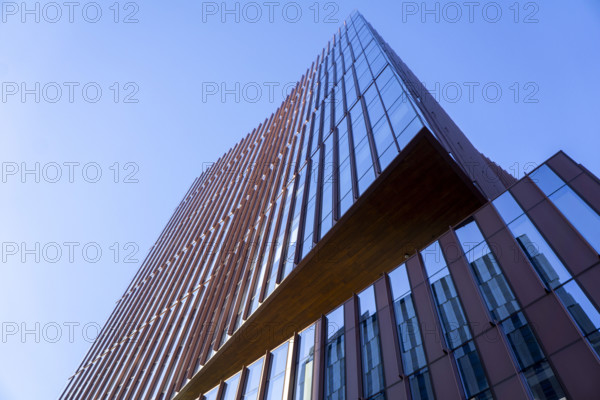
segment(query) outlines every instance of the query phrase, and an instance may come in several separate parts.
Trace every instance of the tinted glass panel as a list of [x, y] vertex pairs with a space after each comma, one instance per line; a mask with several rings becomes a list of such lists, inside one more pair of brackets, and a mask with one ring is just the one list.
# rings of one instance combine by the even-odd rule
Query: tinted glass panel
[[310, 400], [312, 395], [312, 384], [314, 360], [315, 342], [315, 328], [314, 325], [299, 334], [299, 343], [298, 358], [296, 364], [296, 372], [294, 394], [294, 400]]
[[324, 399], [329, 400], [346, 400], [345, 387], [345, 364], [344, 331], [344, 315], [343, 306], [342, 306], [327, 315], [327, 335], [325, 351], [325, 370], [324, 393]]
[[248, 368], [248, 373], [245, 382], [244, 389], [242, 397], [243, 400], [255, 400], [257, 399], [260, 380], [264, 358], [262, 358], [251, 364]]
[[221, 400], [235, 400], [235, 398], [237, 391], [241, 374], [239, 373], [228, 379], [225, 383], [224, 389], [223, 396]]
[[204, 395], [203, 399], [206, 400], [217, 400], [217, 397], [219, 386], [217, 386]]
[[492, 399], [491, 393], [489, 392], [487, 380], [484, 373], [484, 370], [475, 347], [472, 340], [463, 346], [455, 350], [454, 354], [467, 396], [469, 398], [474, 397], [478, 399]]
[[283, 400], [284, 379], [286, 374], [286, 369], [288, 353], [288, 341], [276, 349], [271, 352], [269, 375], [266, 384], [266, 391], [265, 400]]
[[358, 294], [359, 304], [359, 319], [361, 346], [363, 381], [363, 394], [366, 399], [381, 399], [385, 398], [384, 393], [385, 383], [384, 385], [383, 366], [381, 356], [379, 330], [375, 298], [374, 287], [372, 286]]
[[537, 185], [565, 216], [598, 253], [600, 253], [600, 216], [556, 174], [546, 165], [542, 165], [537, 170], [530, 174], [530, 177]]

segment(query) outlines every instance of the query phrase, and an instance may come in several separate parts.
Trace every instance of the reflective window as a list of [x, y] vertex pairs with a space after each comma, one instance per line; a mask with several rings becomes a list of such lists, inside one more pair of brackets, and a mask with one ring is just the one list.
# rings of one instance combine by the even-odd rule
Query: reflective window
[[384, 109], [379, 97], [376, 85], [371, 85], [364, 95], [365, 102], [371, 122], [374, 124], [381, 118], [384, 116]]
[[431, 384], [431, 380], [429, 370], [426, 368], [414, 374], [409, 377], [409, 382], [411, 394], [413, 400], [431, 400], [435, 398]]
[[240, 372], [227, 380], [224, 385], [223, 395], [221, 400], [235, 400], [236, 398], [237, 391], [241, 374]]
[[379, 162], [382, 171], [388, 166], [398, 153], [394, 140], [394, 138], [387, 119], [384, 115], [373, 127], [373, 135], [376, 145]]
[[[260, 263], [260, 268], [258, 271], [258, 278], [255, 282], [254, 287], [252, 292], [250, 314], [251, 314], [258, 308], [260, 295], [259, 296], [266, 269], [269, 260], [269, 256], [270, 244], [272, 243], [275, 223], [275, 218], [271, 218], [274, 212], [277, 208], [277, 201], [269, 210], [265, 216], [268, 225], [270, 223], [269, 235], [265, 243], [264, 250], [262, 256], [262, 260]], [[269, 217], [271, 219], [269, 222]]]
[[269, 371], [269, 374], [266, 383], [266, 387], [265, 400], [283, 400], [284, 379], [286, 374], [286, 369], [287, 363], [289, 342], [287, 342], [271, 352]]
[[313, 237], [315, 218], [316, 200], [318, 185], [319, 154], [317, 153], [313, 155], [311, 163], [306, 166], [311, 168], [309, 177], [308, 187], [308, 199], [306, 203], [304, 222], [304, 231], [302, 237], [302, 247], [300, 260], [306, 256], [313, 247]]
[[334, 121], [334, 125], [337, 125], [344, 116], [345, 115], [345, 111], [343, 105], [342, 86], [341, 84], [337, 86], [336, 87], [334, 93], [334, 114], [335, 118]]
[[555, 290], [558, 295], [563, 303], [598, 355], [600, 355], [600, 314], [597, 309], [593, 306], [588, 297], [574, 280]]
[[328, 99], [326, 100], [323, 108], [322, 109], [322, 120], [323, 118], [322, 126], [322, 130], [321, 141], [324, 141], [332, 131], [332, 127], [331, 116], [332, 109], [335, 105], [334, 96], [330, 95]]
[[391, 106], [388, 112], [391, 125], [398, 142], [400, 149], [404, 148], [418, 132], [422, 126], [414, 110], [404, 95]]
[[346, 385], [345, 381], [346, 377], [345, 370], [344, 311], [343, 305], [331, 312], [327, 317], [327, 335], [325, 351], [325, 367], [324, 400], [346, 400]]
[[350, 69], [344, 78], [345, 87], [346, 95], [346, 100], [347, 108], [350, 109], [353, 107], [357, 99], [356, 88], [354, 80], [353, 73], [352, 69]]
[[279, 268], [283, 247], [284, 236], [286, 232], [286, 227], [292, 199], [293, 197], [293, 193], [294, 183], [292, 182], [284, 193], [285, 198], [285, 202], [283, 207], [281, 221], [277, 238], [274, 244], [274, 254], [270, 269], [270, 272], [267, 278], [267, 284], [265, 298], [272, 293], [277, 282], [277, 275]]
[[403, 370], [404, 374], [409, 376], [409, 383], [413, 399], [424, 400], [434, 399], [434, 397], [428, 370], [425, 367], [427, 363], [425, 356], [419, 324], [414, 307], [410, 286], [405, 265], [404, 264], [389, 273], [390, 284], [392, 293], [394, 310], [401, 351]]
[[310, 400], [312, 395], [312, 384], [315, 349], [315, 326], [313, 325], [299, 334], [298, 340], [299, 342], [298, 356], [296, 364], [296, 372], [294, 394], [294, 400]]
[[555, 288], [572, 278], [570, 274], [539, 232], [509, 192], [506, 192], [493, 202], [502, 218], [513, 218], [517, 209], [520, 210], [521, 215], [507, 224], [509, 229], [537, 272], [545, 283], [550, 288]]
[[333, 135], [330, 135], [323, 145], [324, 159], [323, 171], [322, 194], [321, 205], [322, 207], [320, 215], [321, 217], [319, 238], [322, 238], [330, 229], [333, 223], [333, 187], [336, 177], [334, 176], [333, 159]]
[[356, 75], [358, 83], [360, 93], [365, 93], [366, 89], [370, 85], [372, 81], [372, 77], [364, 54], [361, 54], [357, 59], [355, 66]]
[[383, 69], [386, 66], [387, 62], [380, 48], [380, 46], [375, 44], [377, 42], [373, 41], [371, 43], [375, 45], [371, 48], [366, 50], [365, 53], [371, 67], [372, 72], [374, 76], [377, 76]]
[[344, 57], [344, 72], [346, 73], [350, 68], [353, 62], [351, 52], [349, 48], [347, 46], [344, 50], [343, 59]]
[[373, 134], [376, 145], [378, 157], [380, 161], [380, 165], [382, 170], [394, 159], [397, 153], [392, 132], [384, 112], [384, 108], [379, 97], [376, 85], [371, 85], [364, 96], [370, 121], [373, 126]]
[[298, 172], [298, 183], [294, 199], [293, 218], [288, 228], [289, 232], [288, 233], [289, 237], [285, 254], [285, 263], [283, 268], [282, 279], [286, 277], [292, 270], [295, 264], [295, 258], [298, 235], [300, 217], [302, 209], [301, 204], [302, 204], [305, 185], [305, 182], [307, 167]]
[[248, 368], [248, 372], [245, 381], [244, 388], [242, 398], [244, 400], [257, 400], [258, 392], [264, 359], [264, 357], [251, 364]]
[[354, 198], [352, 188], [352, 181], [351, 162], [349, 150], [349, 144], [347, 122], [346, 118], [344, 118], [338, 127], [338, 132], [339, 140], [338, 138], [339, 170], [339, 191], [340, 195], [339, 206], [340, 217], [344, 214], [353, 203]]
[[532, 173], [530, 177], [569, 221], [599, 254], [600, 252], [600, 216], [556, 174], [547, 166], [547, 165], [543, 165]]
[[359, 320], [361, 347], [362, 366], [363, 378], [363, 394], [366, 399], [385, 399], [385, 387], [381, 354], [379, 330], [374, 288], [375, 287], [371, 286], [358, 295], [359, 308]]
[[465, 315], [457, 293], [439, 246], [438, 242], [435, 242], [420, 253], [422, 257], [432, 290], [440, 319], [442, 323], [442, 327], [448, 343], [451, 348], [455, 348], [472, 338], [470, 333]]
[[363, 193], [366, 189], [373, 181], [375, 177], [375, 173], [366, 129], [365, 121], [360, 102], [359, 101], [351, 111], [352, 131], [355, 150], [356, 169], [357, 171], [359, 195]]
[[[314, 155], [317, 150], [319, 145], [322, 138], [321, 125], [321, 120], [323, 112], [328, 107], [321, 107], [321, 112], [315, 112], [313, 115], [313, 122], [314, 126], [312, 128], [313, 130], [311, 146], [310, 155]], [[326, 102], [322, 104], [327, 104]]]
[[483, 367], [475, 347], [472, 340], [468, 342], [468, 343], [456, 349], [454, 353], [460, 375], [466, 392], [467, 398], [475, 398], [478, 400], [492, 400], [493, 398], [488, 388], [489, 386], [486, 379]]
[[562, 390], [559, 385], [550, 366], [547, 362], [540, 363], [525, 372], [525, 376], [535, 399], [547, 399], [566, 400], [566, 396], [563, 395], [559, 397], [559, 394], [555, 397], [549, 396], [548, 393], [560, 393]]
[[385, 68], [385, 69], [376, 80], [377, 85], [380, 90], [380, 93], [386, 110], [389, 110], [394, 103], [402, 96], [404, 92], [390, 66]]
[[560, 188], [565, 185], [562, 179], [551, 170], [548, 166], [544, 164], [537, 169], [529, 175], [530, 179], [543, 191], [546, 196], [549, 196]]

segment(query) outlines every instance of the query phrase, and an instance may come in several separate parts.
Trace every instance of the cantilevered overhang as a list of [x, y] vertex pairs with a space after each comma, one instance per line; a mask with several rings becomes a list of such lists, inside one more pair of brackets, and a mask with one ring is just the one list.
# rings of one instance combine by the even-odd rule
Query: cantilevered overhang
[[239, 329], [186, 385], [174, 399], [194, 399], [260, 357], [304, 328], [373, 282], [383, 273], [389, 271], [404, 261], [406, 255], [411, 255], [447, 230], [449, 226], [462, 220], [484, 204], [486, 200], [471, 181], [428, 130], [424, 127], [357, 201]]

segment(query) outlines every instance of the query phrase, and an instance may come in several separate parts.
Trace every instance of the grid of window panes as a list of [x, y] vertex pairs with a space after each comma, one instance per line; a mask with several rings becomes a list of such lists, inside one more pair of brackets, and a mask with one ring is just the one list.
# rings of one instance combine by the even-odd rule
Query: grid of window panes
[[[548, 291], [554, 291], [558, 298], [563, 304], [594, 350], [600, 356], [600, 312], [582, 289], [566, 267], [514, 198], [511, 193], [507, 191], [492, 202], [519, 245], [521, 249], [538, 274]], [[540, 180], [538, 185], [544, 188], [546, 184], [541, 175], [532, 176]]]
[[436, 241], [420, 252], [427, 275], [446, 342], [452, 351], [454, 356], [467, 398], [486, 399], [492, 399], [492, 395], [489, 389], [489, 384], [482, 365], [461, 303], [453, 281], [438, 242]]
[[547, 361], [546, 357], [524, 315], [495, 257], [475, 221], [471, 221], [455, 231], [465, 256], [471, 267], [482, 296], [492, 319], [498, 323], [512, 349], [521, 373], [526, 380], [535, 399], [544, 400], [557, 400], [566, 398], [564, 392]]
[[327, 323], [326, 332], [325, 355], [324, 382], [324, 400], [345, 400], [346, 396], [346, 373], [345, 350], [345, 335], [344, 312], [344, 307], [341, 306], [327, 315], [326, 319]]

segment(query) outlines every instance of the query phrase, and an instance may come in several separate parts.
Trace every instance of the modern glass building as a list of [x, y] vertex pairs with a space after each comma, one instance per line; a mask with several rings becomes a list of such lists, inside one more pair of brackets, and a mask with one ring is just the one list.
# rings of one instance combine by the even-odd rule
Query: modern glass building
[[141, 399], [272, 400], [313, 399], [595, 399], [600, 391], [600, 180], [560, 152], [519, 182], [478, 152], [402, 61], [358, 12], [344, 22], [280, 107], [193, 183], [78, 369], [70, 379], [61, 399]]

